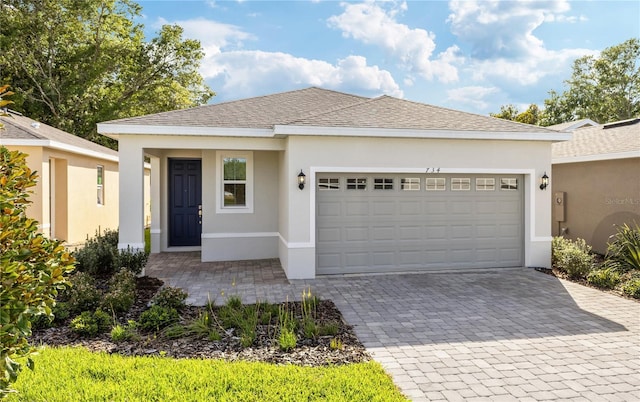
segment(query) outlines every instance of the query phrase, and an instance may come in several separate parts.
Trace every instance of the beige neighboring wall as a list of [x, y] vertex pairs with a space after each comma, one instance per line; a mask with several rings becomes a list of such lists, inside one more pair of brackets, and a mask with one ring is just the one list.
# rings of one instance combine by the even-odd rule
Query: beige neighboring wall
[[551, 185], [554, 196], [558, 192], [565, 192], [565, 214], [563, 222], [558, 221], [560, 214], [559, 207], [554, 206], [552, 232], [554, 236], [561, 235], [564, 229], [564, 236], [572, 239], [581, 238], [593, 247], [594, 251], [602, 254], [606, 253], [608, 237], [616, 232], [614, 225], [640, 223], [640, 157], [632, 158], [570, 163], [554, 164], [551, 177]]

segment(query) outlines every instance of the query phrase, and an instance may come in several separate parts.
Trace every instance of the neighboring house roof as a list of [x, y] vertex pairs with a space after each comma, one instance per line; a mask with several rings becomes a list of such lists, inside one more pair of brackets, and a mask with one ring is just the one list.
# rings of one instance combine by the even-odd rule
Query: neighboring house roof
[[553, 163], [565, 163], [603, 160], [640, 157], [640, 118], [589, 127], [580, 128], [573, 131], [573, 138], [569, 141], [552, 144], [552, 153]]
[[41, 146], [108, 160], [114, 161], [118, 161], [118, 152], [108, 148], [58, 129], [13, 112], [10, 112], [10, 117], [1, 118], [4, 125], [4, 130], [0, 130], [0, 145], [25, 146]]
[[[292, 134], [305, 135], [337, 135], [408, 136], [421, 137], [427, 131], [460, 132], [460, 138], [465, 138], [465, 132], [512, 133], [524, 134], [517, 139], [563, 140], [568, 138], [546, 128], [448, 109], [386, 96], [369, 98], [313, 87], [305, 89], [193, 108], [105, 122], [98, 125], [99, 132], [115, 137], [119, 134], [162, 134], [227, 135], [272, 137]], [[239, 130], [231, 132], [230, 128]]]
[[594, 126], [598, 126], [598, 123], [590, 119], [581, 119], [581, 120], [562, 123], [550, 126], [547, 126], [548, 129], [552, 129], [557, 131], [566, 132], [570, 132], [576, 129], [585, 127]]

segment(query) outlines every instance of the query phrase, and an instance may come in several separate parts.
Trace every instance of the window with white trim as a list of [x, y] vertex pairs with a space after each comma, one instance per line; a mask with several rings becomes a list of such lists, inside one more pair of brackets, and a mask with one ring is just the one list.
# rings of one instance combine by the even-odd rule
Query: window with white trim
[[218, 165], [218, 200], [216, 204], [216, 211], [219, 213], [253, 213], [253, 152], [238, 152], [226, 151], [217, 153]]
[[339, 190], [340, 188], [339, 182], [339, 178], [319, 178], [318, 181], [318, 189], [322, 191], [327, 190]]
[[446, 189], [446, 179], [441, 177], [427, 177], [426, 180], [425, 187], [426, 191], [445, 191]]
[[476, 178], [476, 191], [494, 191], [495, 189], [495, 179], [493, 178]]
[[374, 189], [377, 190], [393, 190], [393, 178], [374, 178]]
[[517, 178], [501, 178], [500, 181], [500, 189], [504, 191], [513, 191], [518, 189], [518, 187]]
[[347, 178], [347, 189], [350, 190], [366, 190], [367, 184], [367, 179], [365, 178]]
[[471, 187], [470, 184], [471, 181], [470, 178], [451, 178], [451, 190], [454, 191], [469, 191]]
[[420, 178], [402, 178], [401, 181], [401, 190], [408, 191], [416, 191], [420, 190]]
[[96, 170], [97, 172], [97, 204], [99, 205], [103, 205], [105, 204], [104, 193], [104, 168], [102, 165], [98, 165]]

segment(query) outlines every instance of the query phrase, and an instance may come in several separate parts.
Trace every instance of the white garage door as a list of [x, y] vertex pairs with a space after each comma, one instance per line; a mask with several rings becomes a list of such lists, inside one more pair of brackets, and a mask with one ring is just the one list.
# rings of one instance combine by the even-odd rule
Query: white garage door
[[426, 270], [514, 267], [523, 265], [523, 178], [517, 175], [413, 174], [318, 174], [317, 185], [316, 229], [317, 274], [360, 273]]

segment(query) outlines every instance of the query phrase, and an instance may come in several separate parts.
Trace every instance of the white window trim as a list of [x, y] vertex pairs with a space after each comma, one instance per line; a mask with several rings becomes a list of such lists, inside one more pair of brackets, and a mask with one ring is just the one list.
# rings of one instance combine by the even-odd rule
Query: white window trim
[[[254, 213], [254, 184], [253, 161], [253, 151], [216, 151], [216, 164], [217, 170], [215, 187], [216, 199], [216, 213], [220, 214], [235, 213]], [[246, 206], [224, 206], [224, 184], [223, 175], [224, 169], [223, 162], [225, 158], [243, 158], [247, 160], [246, 171]]]

